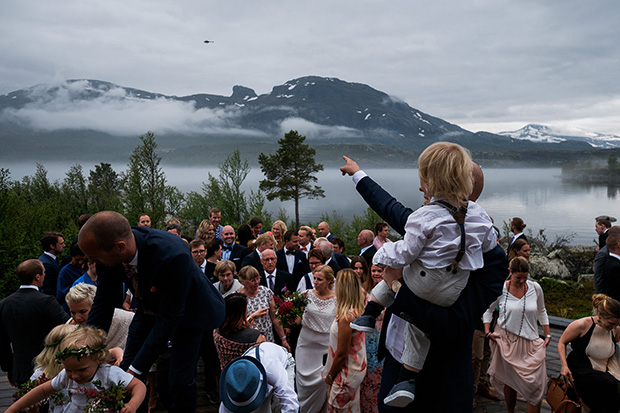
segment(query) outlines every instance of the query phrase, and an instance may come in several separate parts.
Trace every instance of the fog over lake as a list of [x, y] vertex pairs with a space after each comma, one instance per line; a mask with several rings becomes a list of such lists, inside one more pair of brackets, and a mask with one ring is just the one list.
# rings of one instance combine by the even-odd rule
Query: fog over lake
[[[557, 168], [483, 168], [485, 175], [485, 188], [478, 202], [493, 218], [500, 230], [503, 222], [514, 216], [522, 217], [527, 225], [526, 235], [529, 229], [535, 233], [543, 227], [549, 241], [554, 241], [556, 237], [569, 233], [576, 234], [570, 244], [594, 246], [594, 242], [598, 237], [594, 230], [594, 218], [599, 215], [610, 215], [620, 217], [617, 201], [618, 188], [563, 183], [560, 178], [561, 169]], [[345, 220], [350, 221], [354, 215], [362, 215], [367, 206], [355, 190], [350, 177], [342, 177], [337, 168], [328, 168], [317, 175], [319, 184], [325, 191], [326, 197], [318, 200], [303, 199], [300, 204], [300, 221], [316, 223], [324, 212], [333, 215], [334, 211]], [[418, 191], [419, 183], [416, 169], [367, 169], [366, 172], [404, 204], [415, 209], [423, 204], [422, 194]], [[183, 192], [196, 191], [201, 192], [202, 182], [206, 180], [209, 173], [217, 177], [219, 173], [217, 167], [205, 167], [195, 168], [163, 165], [168, 184], [176, 186]], [[34, 175], [35, 163], [15, 163], [0, 165], [9, 169], [13, 180], [21, 179], [24, 175]], [[67, 163], [45, 163], [49, 180], [62, 180], [71, 165]], [[242, 188], [248, 195], [250, 190], [258, 188], [258, 182], [264, 178], [258, 167], [253, 167]], [[266, 209], [275, 216], [280, 208], [284, 208], [290, 218], [294, 217], [293, 203], [275, 200], [266, 204]], [[111, 164], [117, 173], [126, 169], [126, 164]], [[95, 164], [83, 165], [85, 177]]]

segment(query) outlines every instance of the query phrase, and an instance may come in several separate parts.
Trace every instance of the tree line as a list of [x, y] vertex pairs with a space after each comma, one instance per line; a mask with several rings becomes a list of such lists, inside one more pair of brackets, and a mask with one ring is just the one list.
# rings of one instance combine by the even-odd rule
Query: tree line
[[[62, 181], [51, 181], [44, 166], [37, 163], [35, 173], [20, 180], [12, 180], [8, 169], [0, 167], [0, 298], [12, 293], [19, 286], [14, 270], [20, 262], [41, 255], [40, 238], [46, 231], [57, 231], [63, 233], [68, 245], [78, 234], [77, 220], [80, 215], [105, 210], [113, 210], [124, 214], [133, 225], [142, 212], [150, 215], [154, 228], [164, 229], [169, 218], [178, 218], [182, 223], [184, 233], [191, 237], [202, 220], [208, 217], [210, 208], [217, 207], [222, 211], [222, 224], [237, 227], [255, 217], [260, 217], [267, 231], [275, 219], [283, 220], [291, 228], [299, 228], [299, 205], [302, 198], [324, 197], [323, 190], [316, 183], [315, 173], [324, 168], [314, 161], [315, 150], [304, 143], [305, 137], [291, 130], [279, 142], [279, 149], [273, 154], [260, 154], [259, 163], [265, 178], [256, 190], [244, 191], [240, 188], [251, 170], [249, 162], [241, 157], [237, 148], [219, 165], [219, 172], [216, 177], [209, 173], [200, 190], [183, 193], [175, 186], [169, 185], [157, 151], [155, 136], [151, 131], [140, 137], [140, 143], [131, 153], [126, 170], [121, 173], [115, 171], [109, 163], [102, 162], [86, 173], [80, 164], [71, 165]], [[381, 219], [369, 208], [362, 217], [354, 216], [350, 222], [337, 212], [324, 213], [319, 220], [329, 222], [333, 233], [344, 239], [348, 253], [356, 253], [358, 249], [356, 242], [357, 234], [363, 229], [371, 229]], [[275, 217], [265, 210], [265, 202], [277, 198], [281, 200], [294, 200], [294, 218], [289, 217], [289, 212], [281, 208]], [[315, 228], [318, 223], [306, 222]]]

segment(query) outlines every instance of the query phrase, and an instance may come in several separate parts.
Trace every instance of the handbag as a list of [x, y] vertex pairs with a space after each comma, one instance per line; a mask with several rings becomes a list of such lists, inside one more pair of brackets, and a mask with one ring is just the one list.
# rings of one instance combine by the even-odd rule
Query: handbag
[[577, 392], [573, 381], [564, 376], [560, 375], [557, 377], [553, 377], [549, 378], [547, 391], [546, 395], [546, 399], [553, 412], [564, 413], [580, 413], [582, 410], [582, 401]]

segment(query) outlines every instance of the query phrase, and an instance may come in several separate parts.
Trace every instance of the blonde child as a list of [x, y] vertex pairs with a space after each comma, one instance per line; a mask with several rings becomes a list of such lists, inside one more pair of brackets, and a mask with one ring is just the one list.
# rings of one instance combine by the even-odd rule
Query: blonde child
[[106, 337], [104, 332], [90, 327], [81, 327], [70, 333], [61, 341], [59, 350], [55, 356], [57, 362], [62, 364], [64, 368], [57, 376], [33, 389], [6, 410], [10, 413], [24, 410], [60, 391], [66, 392], [69, 400], [63, 405], [65, 413], [83, 412], [87, 405], [92, 402], [87, 398], [87, 393], [98, 390], [95, 381], [102, 389], [107, 390], [116, 385], [122, 385], [132, 397], [121, 409], [121, 413], [134, 413], [145, 398], [146, 390], [145, 385], [130, 374], [125, 372], [118, 367], [103, 363], [108, 357], [108, 352], [106, 348]]
[[[483, 266], [482, 254], [494, 248], [497, 243], [491, 220], [483, 209], [475, 203], [467, 200], [473, 189], [472, 160], [468, 151], [459, 145], [447, 142], [437, 142], [426, 149], [418, 159], [420, 190], [431, 199], [429, 204], [417, 210], [407, 218], [404, 240], [384, 244], [373, 257], [373, 264], [403, 270], [402, 277], [408, 288], [419, 297], [440, 306], [449, 306], [454, 303], [467, 283], [470, 272]], [[403, 364], [397, 383], [384, 400], [385, 405], [404, 407], [415, 398], [415, 380], [423, 366], [430, 347], [430, 341], [426, 334], [409, 322], [404, 332], [405, 340], [401, 360]], [[382, 280], [372, 291], [372, 296], [366, 307], [364, 314], [351, 323], [352, 328], [361, 331], [374, 331], [376, 318], [384, 308], [392, 304], [400, 283], [396, 281], [389, 285]]]

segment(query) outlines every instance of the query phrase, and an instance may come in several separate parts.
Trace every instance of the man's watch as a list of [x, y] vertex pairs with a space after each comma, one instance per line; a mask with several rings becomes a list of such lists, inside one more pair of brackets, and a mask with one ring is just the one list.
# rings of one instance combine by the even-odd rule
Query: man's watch
[[394, 280], [390, 285], [391, 290], [395, 293], [397, 293], [401, 287], [402, 285], [400, 281], [396, 280]]

